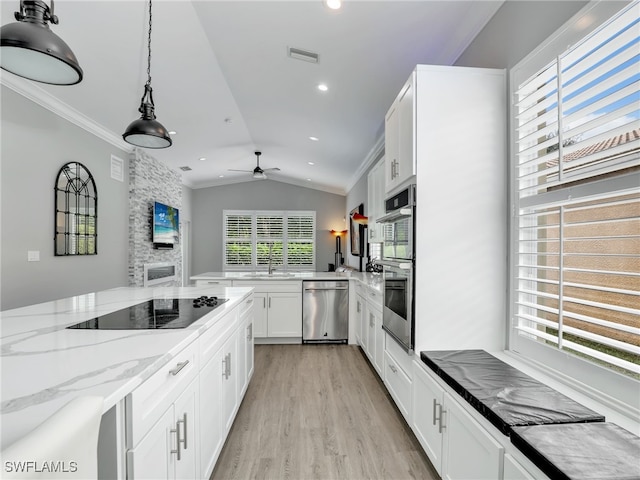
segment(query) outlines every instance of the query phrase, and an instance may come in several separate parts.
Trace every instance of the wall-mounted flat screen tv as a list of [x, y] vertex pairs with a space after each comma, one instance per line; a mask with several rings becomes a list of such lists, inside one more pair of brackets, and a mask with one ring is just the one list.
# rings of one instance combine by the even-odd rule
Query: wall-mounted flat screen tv
[[156, 201], [153, 206], [153, 215], [152, 240], [153, 244], [171, 245], [179, 243], [179, 210], [175, 208]]

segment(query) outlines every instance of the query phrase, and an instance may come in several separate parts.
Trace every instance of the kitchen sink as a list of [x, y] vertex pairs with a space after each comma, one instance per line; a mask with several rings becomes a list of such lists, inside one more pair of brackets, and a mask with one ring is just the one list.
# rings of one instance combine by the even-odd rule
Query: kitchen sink
[[292, 273], [284, 272], [274, 272], [270, 274], [265, 272], [252, 272], [243, 276], [253, 278], [283, 278], [292, 277], [296, 276]]

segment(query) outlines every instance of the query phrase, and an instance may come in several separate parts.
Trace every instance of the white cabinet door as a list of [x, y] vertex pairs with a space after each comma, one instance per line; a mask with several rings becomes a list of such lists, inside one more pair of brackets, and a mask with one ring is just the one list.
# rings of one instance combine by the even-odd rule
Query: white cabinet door
[[415, 140], [414, 117], [414, 90], [413, 79], [415, 74], [413, 74], [405, 85], [400, 95], [398, 102], [398, 162], [396, 172], [395, 184], [400, 185], [416, 173], [415, 168]]
[[[504, 454], [504, 463], [503, 480], [535, 480], [535, 477], [526, 470], [515, 458], [508, 454]], [[542, 476], [537, 478], [543, 478]]]
[[375, 368], [375, 357], [376, 341], [375, 318], [375, 312], [367, 305], [366, 313], [367, 325], [368, 332], [367, 333], [367, 350], [366, 352], [369, 359], [372, 364]]
[[128, 477], [137, 480], [142, 479], [155, 480], [172, 479], [174, 475], [175, 461], [175, 455], [169, 452], [175, 448], [176, 436], [170, 431], [174, 428], [173, 418], [174, 420], [173, 406], [171, 406], [135, 447], [127, 452], [127, 461]]
[[438, 473], [442, 473], [442, 452], [441, 415], [444, 399], [444, 391], [424, 370], [419, 363], [416, 363], [413, 376], [413, 431], [428, 457]]
[[230, 429], [233, 422], [237, 405], [237, 388], [238, 376], [237, 353], [237, 333], [234, 333], [225, 343], [222, 349], [222, 360], [223, 372], [222, 395], [223, 431], [225, 435]]
[[500, 478], [502, 468], [504, 449], [484, 428], [463, 409], [455, 399], [445, 392], [444, 426], [442, 478], [449, 480], [467, 480], [471, 478], [475, 480], [494, 480]]
[[225, 437], [223, 426], [223, 410], [222, 391], [224, 370], [223, 361], [223, 351], [221, 347], [207, 364], [201, 369], [199, 378], [200, 386], [200, 412], [199, 416], [200, 450], [200, 470], [203, 478], [209, 478], [214, 469], [215, 463], [222, 448]]
[[179, 459], [177, 452], [175, 455], [175, 478], [181, 480], [190, 480], [195, 478], [199, 478], [199, 470], [197, 449], [198, 444], [200, 423], [197, 416], [199, 395], [198, 394], [198, 381], [195, 379], [176, 401], [174, 405], [174, 429], [176, 430], [177, 442], [177, 448], [179, 451]]
[[374, 316], [375, 342], [374, 365], [383, 380], [384, 380], [384, 353], [385, 337], [384, 332], [382, 329], [382, 312], [371, 308]]
[[261, 292], [254, 292], [254, 322], [253, 333], [254, 337], [261, 338], [267, 337], [268, 306], [267, 304], [268, 300], [268, 294]]
[[246, 354], [246, 373], [247, 385], [253, 374], [254, 368], [254, 352], [253, 321], [250, 317], [245, 325], [244, 332], [246, 336], [247, 343]]
[[398, 137], [399, 133], [398, 128], [398, 117], [397, 102], [394, 102], [387, 113], [385, 120], [385, 165], [384, 169], [385, 187], [385, 192], [389, 192], [397, 185], [396, 172], [398, 161]]
[[269, 337], [302, 337], [302, 302], [301, 293], [278, 292], [269, 294], [267, 303], [268, 311], [267, 333]]
[[376, 222], [377, 219], [384, 215], [385, 169], [385, 164], [383, 159], [372, 168], [367, 177], [368, 183], [368, 193], [367, 197], [368, 203], [368, 229], [369, 242], [374, 243], [378, 243], [383, 241], [382, 224]]
[[360, 295], [356, 293], [356, 306], [355, 311], [356, 319], [355, 324], [357, 341], [365, 350], [365, 342], [367, 330], [366, 331], [364, 323], [365, 307], [365, 302], [364, 298]]

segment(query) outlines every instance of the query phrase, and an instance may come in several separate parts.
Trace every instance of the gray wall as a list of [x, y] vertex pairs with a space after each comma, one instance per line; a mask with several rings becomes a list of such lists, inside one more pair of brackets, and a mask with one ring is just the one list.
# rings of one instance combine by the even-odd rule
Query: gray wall
[[489, 68], [511, 68], [532, 51], [588, 3], [587, 1], [572, 0], [566, 1], [560, 0], [548, 1], [532, 0], [507, 0], [496, 13], [490, 21], [458, 59], [454, 65]]
[[332, 229], [344, 228], [345, 197], [329, 193], [270, 180], [262, 180], [193, 190], [192, 209], [192, 235], [191, 270], [193, 274], [222, 270], [222, 213], [224, 209], [255, 210], [316, 210], [316, 270], [326, 271], [328, 263], [333, 263], [335, 248], [335, 239], [328, 231]]
[[[2, 85], [1, 126], [1, 225], [0, 310], [4, 310], [84, 293], [127, 285], [128, 203], [128, 153], [81, 129]], [[55, 257], [53, 249], [54, 214], [53, 187], [58, 172], [62, 165], [75, 160], [85, 165], [92, 174], [96, 183], [98, 196], [98, 254], [93, 256]], [[124, 160], [124, 182], [113, 180], [110, 175], [110, 158], [112, 154]], [[40, 251], [40, 262], [26, 262], [29, 249]]]

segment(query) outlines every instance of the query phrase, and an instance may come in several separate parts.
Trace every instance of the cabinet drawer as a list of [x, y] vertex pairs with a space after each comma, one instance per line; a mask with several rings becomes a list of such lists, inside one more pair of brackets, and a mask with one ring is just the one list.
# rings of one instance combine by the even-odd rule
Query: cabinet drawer
[[384, 364], [384, 380], [388, 390], [408, 424], [411, 424], [410, 414], [411, 410], [411, 380], [403, 371], [389, 354], [385, 351]]
[[252, 311], [254, 304], [254, 297], [252, 293], [249, 297], [244, 300], [240, 306], [240, 315], [241, 317], [245, 317], [247, 313]]
[[198, 342], [194, 341], [131, 393], [126, 400], [126, 413], [128, 418], [127, 425], [127, 436], [130, 444], [133, 448], [141, 440], [149, 429], [156, 423], [175, 400], [198, 374]]
[[407, 352], [393, 339], [385, 333], [386, 340], [385, 343], [385, 349], [403, 371], [406, 376], [411, 379], [413, 378], [413, 356], [407, 354]]
[[232, 280], [196, 280], [195, 282], [195, 286], [216, 286], [231, 287], [233, 282]]
[[238, 326], [238, 309], [237, 307], [226, 314], [200, 336], [198, 341], [199, 347], [200, 365], [204, 366], [222, 345]]
[[368, 301], [370, 306], [381, 312], [383, 308], [383, 299], [382, 292], [376, 289], [372, 288], [366, 288], [366, 297]]

